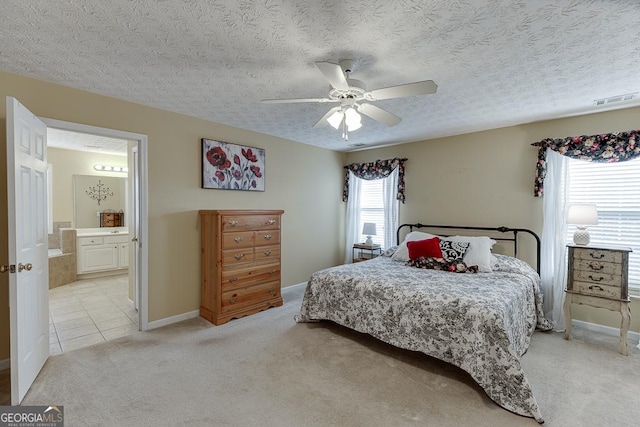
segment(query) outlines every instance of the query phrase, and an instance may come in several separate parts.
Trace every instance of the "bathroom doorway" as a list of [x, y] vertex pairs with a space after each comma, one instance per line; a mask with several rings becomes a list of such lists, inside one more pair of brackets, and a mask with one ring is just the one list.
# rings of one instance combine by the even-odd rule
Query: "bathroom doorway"
[[146, 250], [142, 250], [146, 215], [146, 187], [143, 177], [146, 164], [140, 165], [146, 158], [146, 136], [52, 120], [43, 119], [48, 127], [48, 161], [51, 165], [50, 186], [52, 205], [50, 209], [50, 275], [49, 305], [50, 311], [50, 354], [54, 355], [124, 336], [148, 328], [146, 312]]

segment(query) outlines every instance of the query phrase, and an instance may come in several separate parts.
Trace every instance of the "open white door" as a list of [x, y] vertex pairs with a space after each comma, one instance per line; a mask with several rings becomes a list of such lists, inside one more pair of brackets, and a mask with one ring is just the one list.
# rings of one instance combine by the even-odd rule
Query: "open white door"
[[8, 212], [9, 262], [10, 266], [9, 287], [11, 366], [11, 404], [16, 405], [21, 402], [49, 356], [48, 286], [47, 181], [46, 140], [46, 125], [14, 98], [7, 96], [6, 103]]

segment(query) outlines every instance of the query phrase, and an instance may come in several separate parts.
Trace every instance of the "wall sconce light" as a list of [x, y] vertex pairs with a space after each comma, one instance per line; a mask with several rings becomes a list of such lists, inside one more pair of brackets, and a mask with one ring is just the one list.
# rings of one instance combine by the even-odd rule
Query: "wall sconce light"
[[97, 164], [93, 166], [96, 171], [118, 172], [121, 172], [125, 173], [129, 172], [127, 167], [114, 166]]

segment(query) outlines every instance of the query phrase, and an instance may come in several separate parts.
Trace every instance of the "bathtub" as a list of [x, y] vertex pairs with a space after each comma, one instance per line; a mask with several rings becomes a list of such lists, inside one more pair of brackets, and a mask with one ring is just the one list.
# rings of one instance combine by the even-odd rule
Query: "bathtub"
[[48, 249], [48, 256], [49, 258], [57, 256], [62, 255], [62, 250], [58, 248], [54, 248], [56, 249]]

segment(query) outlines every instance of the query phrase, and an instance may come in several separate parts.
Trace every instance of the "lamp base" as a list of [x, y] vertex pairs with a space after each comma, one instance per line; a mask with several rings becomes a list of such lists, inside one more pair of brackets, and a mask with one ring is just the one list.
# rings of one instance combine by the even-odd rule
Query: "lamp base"
[[371, 236], [367, 236], [367, 238], [365, 242], [365, 245], [370, 246], [374, 245], [373, 244], [373, 242]]
[[578, 245], [588, 245], [590, 241], [590, 237], [589, 233], [586, 228], [587, 227], [578, 227], [574, 234], [573, 239], [575, 244]]

